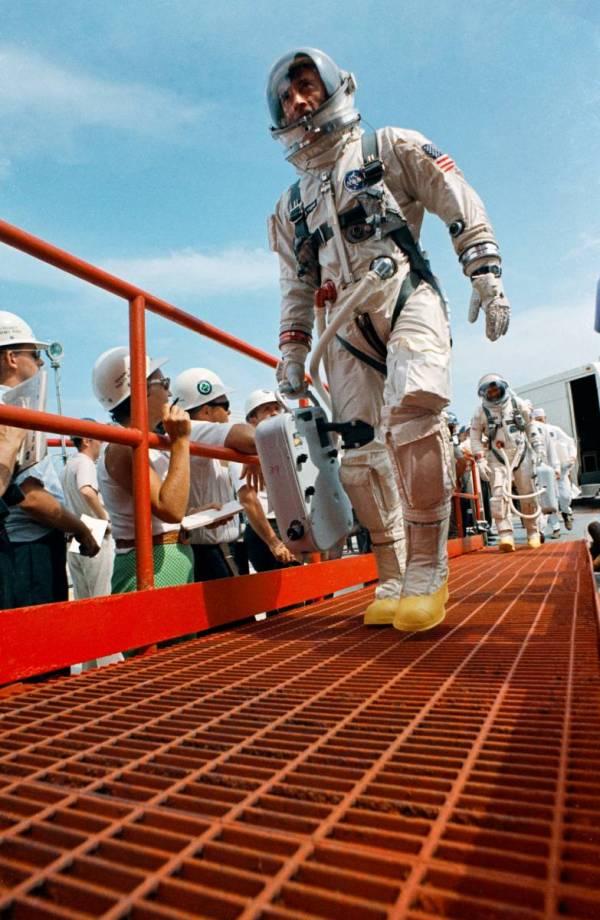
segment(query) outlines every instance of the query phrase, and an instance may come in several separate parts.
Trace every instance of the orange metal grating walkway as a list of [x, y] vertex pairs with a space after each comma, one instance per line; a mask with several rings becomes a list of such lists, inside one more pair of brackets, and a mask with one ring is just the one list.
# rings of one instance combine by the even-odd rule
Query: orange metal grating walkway
[[342, 918], [348, 920], [451, 917], [481, 920], [565, 917], [600, 918], [600, 695], [594, 590], [584, 544], [570, 543], [502, 557], [489, 550], [451, 562], [451, 602], [446, 624], [429, 634], [411, 636], [361, 626], [366, 591], [303, 607], [262, 622], [242, 625], [128, 664], [41, 686], [28, 693], [0, 701], [0, 918], [46, 920], [93, 917], [163, 920], [170, 918]]

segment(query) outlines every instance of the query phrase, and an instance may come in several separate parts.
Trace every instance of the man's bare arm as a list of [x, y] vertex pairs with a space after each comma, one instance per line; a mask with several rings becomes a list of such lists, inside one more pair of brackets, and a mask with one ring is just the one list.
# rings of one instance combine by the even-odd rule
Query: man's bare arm
[[55, 497], [45, 490], [39, 481], [33, 478], [29, 478], [19, 485], [25, 497], [18, 507], [38, 523], [49, 528], [73, 534], [83, 547], [86, 555], [93, 556], [99, 551], [99, 547], [88, 528], [78, 517], [67, 510]]
[[232, 426], [225, 439], [224, 447], [244, 453], [252, 454], [256, 452], [256, 446], [254, 428], [250, 425], [246, 423], [237, 423]]
[[95, 489], [90, 485], [85, 485], [80, 487], [79, 491], [94, 516], [102, 520], [108, 520], [108, 515]]

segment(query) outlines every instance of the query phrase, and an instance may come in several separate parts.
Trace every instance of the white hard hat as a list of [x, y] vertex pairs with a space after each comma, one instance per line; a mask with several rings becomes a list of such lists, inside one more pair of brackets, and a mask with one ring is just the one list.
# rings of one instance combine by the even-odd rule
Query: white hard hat
[[539, 407], [532, 410], [532, 416], [534, 419], [538, 419], [545, 418], [546, 416], [545, 410], [543, 408]]
[[[95, 363], [92, 374], [92, 382], [94, 393], [103, 407], [109, 411], [115, 408], [130, 396], [131, 388], [130, 359], [129, 347], [119, 346], [108, 350], [99, 356]], [[166, 362], [168, 358], [151, 358], [146, 355], [146, 379]]]
[[231, 388], [226, 388], [220, 377], [209, 369], [197, 367], [188, 369], [182, 372], [175, 380], [172, 388], [173, 394], [178, 400], [182, 408], [187, 411], [194, 409], [232, 392]]
[[266, 389], [257, 389], [250, 394], [247, 399], [244, 406], [244, 413], [246, 420], [260, 406], [271, 403], [276, 403], [281, 406], [281, 402], [274, 391]]
[[48, 343], [39, 341], [34, 334], [30, 326], [22, 319], [14, 313], [6, 311], [0, 311], [0, 347], [24, 344], [32, 344], [37, 347], [44, 349], [48, 347]]

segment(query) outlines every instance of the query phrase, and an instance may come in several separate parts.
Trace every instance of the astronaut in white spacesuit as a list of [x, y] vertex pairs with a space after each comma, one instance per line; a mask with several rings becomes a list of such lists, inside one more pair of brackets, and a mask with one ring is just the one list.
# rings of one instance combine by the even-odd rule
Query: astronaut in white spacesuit
[[281, 142], [301, 177], [280, 199], [268, 223], [271, 248], [279, 254], [282, 297], [278, 378], [282, 391], [295, 398], [304, 392], [305, 362], [311, 346], [315, 303], [326, 306], [329, 323], [348, 305], [348, 315], [329, 347], [325, 363], [336, 423], [345, 424], [342, 480], [361, 523], [370, 530], [380, 578], [375, 600], [366, 610], [365, 623], [388, 624], [405, 631], [429, 629], [444, 619], [447, 596], [447, 534], [453, 478], [452, 463], [442, 412], [450, 400], [450, 334], [445, 300], [418, 240], [425, 209], [434, 212], [445, 222], [463, 270], [474, 286], [469, 317], [474, 322], [480, 309], [485, 312], [487, 336], [493, 341], [507, 332], [510, 307], [502, 289], [499, 247], [482, 203], [449, 156], [416, 131], [388, 127], [371, 134], [362, 133], [354, 102], [355, 80], [318, 49], [301, 48], [284, 55], [271, 69], [267, 90], [273, 137]]
[[[554, 469], [557, 481], [557, 487], [559, 511], [562, 516], [566, 529], [570, 531], [573, 527], [573, 517], [571, 505], [573, 490], [570, 476], [577, 458], [577, 452], [574, 439], [558, 426], [547, 423], [545, 410], [541, 407], [533, 409], [532, 416], [535, 423], [541, 431], [543, 437], [546, 462]], [[552, 537], [557, 538], [560, 534], [560, 520], [558, 514], [552, 514], [547, 517], [552, 530]]]
[[481, 405], [475, 412], [471, 423], [470, 442], [481, 478], [489, 482], [491, 491], [490, 509], [498, 531], [500, 552], [511, 552], [515, 551], [510, 496], [513, 492], [513, 482], [519, 496], [519, 503], [527, 536], [528, 547], [534, 549], [541, 545], [538, 529], [539, 506], [535, 496], [537, 490], [533, 477], [535, 456], [541, 456], [543, 444], [539, 428], [533, 423], [528, 405], [512, 393], [507, 382], [500, 374], [483, 375], [478, 384], [478, 395], [481, 399]]

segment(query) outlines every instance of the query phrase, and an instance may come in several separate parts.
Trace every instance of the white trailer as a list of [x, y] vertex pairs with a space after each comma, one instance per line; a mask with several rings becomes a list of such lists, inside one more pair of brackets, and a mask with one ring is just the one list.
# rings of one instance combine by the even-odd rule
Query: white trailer
[[600, 497], [600, 362], [592, 362], [586, 365], [515, 388], [519, 396], [532, 402], [534, 408], [541, 407], [545, 409], [548, 422], [559, 426], [576, 441], [578, 453], [578, 481], [583, 497]]

